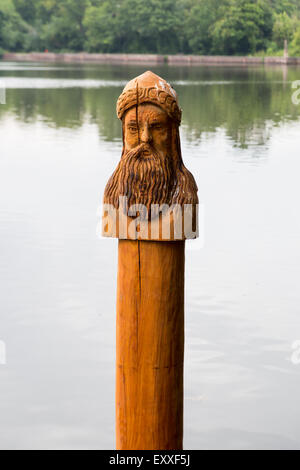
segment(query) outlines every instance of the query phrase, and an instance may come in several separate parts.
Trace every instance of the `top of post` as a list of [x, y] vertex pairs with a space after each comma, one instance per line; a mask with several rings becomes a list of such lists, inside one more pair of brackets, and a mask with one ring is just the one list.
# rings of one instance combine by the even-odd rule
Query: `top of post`
[[198, 236], [198, 190], [195, 180], [183, 163], [181, 152], [179, 130], [182, 112], [179, 106], [176, 92], [167, 81], [150, 71], [148, 71], [128, 82], [117, 102], [117, 116], [122, 120], [123, 138], [123, 149], [121, 159], [115, 171], [107, 183], [104, 195], [103, 236], [134, 240], [169, 241], [193, 239]]
[[117, 102], [117, 115], [119, 119], [123, 118], [125, 112], [132, 107], [148, 102], [150, 102], [157, 105], [166, 111], [170, 118], [174, 120], [180, 126], [182, 112], [179, 105], [176, 91], [162, 78], [150, 71], [147, 71], [130, 81], [125, 87]]

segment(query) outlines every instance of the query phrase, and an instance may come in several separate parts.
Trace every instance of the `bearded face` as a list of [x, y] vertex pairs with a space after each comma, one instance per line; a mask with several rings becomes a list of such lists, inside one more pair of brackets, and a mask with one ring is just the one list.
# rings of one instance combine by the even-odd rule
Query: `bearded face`
[[105, 193], [105, 197], [116, 207], [118, 207], [119, 201], [119, 196], [126, 196], [128, 201], [128, 208], [135, 204], [142, 204], [146, 206], [149, 214], [151, 208], [151, 204], [156, 204], [171, 203], [171, 192], [173, 176], [173, 169], [171, 160], [168, 156], [163, 157], [152, 147], [148, 144], [140, 144], [135, 148], [124, 153], [117, 169], [108, 184]]
[[118, 166], [105, 188], [104, 202], [119, 208], [119, 196], [127, 196], [128, 208], [136, 204], [143, 204], [147, 208], [149, 217], [152, 204], [174, 204], [195, 203], [196, 185], [192, 176], [183, 165], [181, 158], [178, 129], [174, 138], [174, 125], [166, 112], [156, 105], [146, 103], [132, 108], [127, 111], [123, 120], [123, 129], [124, 147], [122, 157]]

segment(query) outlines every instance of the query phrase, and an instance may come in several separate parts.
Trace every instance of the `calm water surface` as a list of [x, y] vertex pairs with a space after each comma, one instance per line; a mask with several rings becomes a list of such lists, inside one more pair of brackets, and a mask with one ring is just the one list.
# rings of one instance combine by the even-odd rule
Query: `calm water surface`
[[[52, 65], [0, 62], [0, 82], [6, 86], [6, 105], [0, 105], [0, 338], [6, 345], [7, 365], [0, 365], [0, 449], [109, 449], [115, 446], [114, 432], [115, 292], [116, 288], [117, 240], [102, 240], [98, 235], [99, 208], [106, 181], [113, 171], [121, 155], [121, 127], [115, 115], [115, 102], [126, 82], [148, 68], [134, 66]], [[300, 79], [300, 68], [179, 68], [167, 67], [150, 67], [172, 83], [178, 92], [183, 113], [181, 133], [183, 154], [187, 166], [194, 174], [200, 190], [202, 235], [200, 241], [187, 243], [186, 292], [185, 449], [300, 449], [300, 365], [292, 360], [292, 344], [300, 338], [300, 223], [299, 212], [300, 190], [300, 107], [292, 104], [292, 82]]]

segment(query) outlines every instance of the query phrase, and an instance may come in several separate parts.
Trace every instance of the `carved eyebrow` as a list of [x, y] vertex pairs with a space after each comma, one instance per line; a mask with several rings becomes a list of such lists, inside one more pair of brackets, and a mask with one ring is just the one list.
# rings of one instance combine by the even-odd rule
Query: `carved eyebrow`
[[128, 122], [128, 125], [135, 125], [136, 127], [137, 123], [136, 120], [132, 120]]
[[161, 125], [165, 124], [165, 121], [164, 120], [159, 118], [154, 118], [156, 119], [152, 119], [150, 122], [150, 125], [156, 124], [160, 124]]

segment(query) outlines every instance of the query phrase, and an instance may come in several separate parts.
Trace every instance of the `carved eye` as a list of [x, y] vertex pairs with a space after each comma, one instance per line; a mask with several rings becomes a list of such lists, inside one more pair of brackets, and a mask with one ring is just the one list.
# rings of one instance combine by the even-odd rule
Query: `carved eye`
[[129, 126], [129, 130], [134, 133], [137, 132], [137, 127], [133, 126]]

